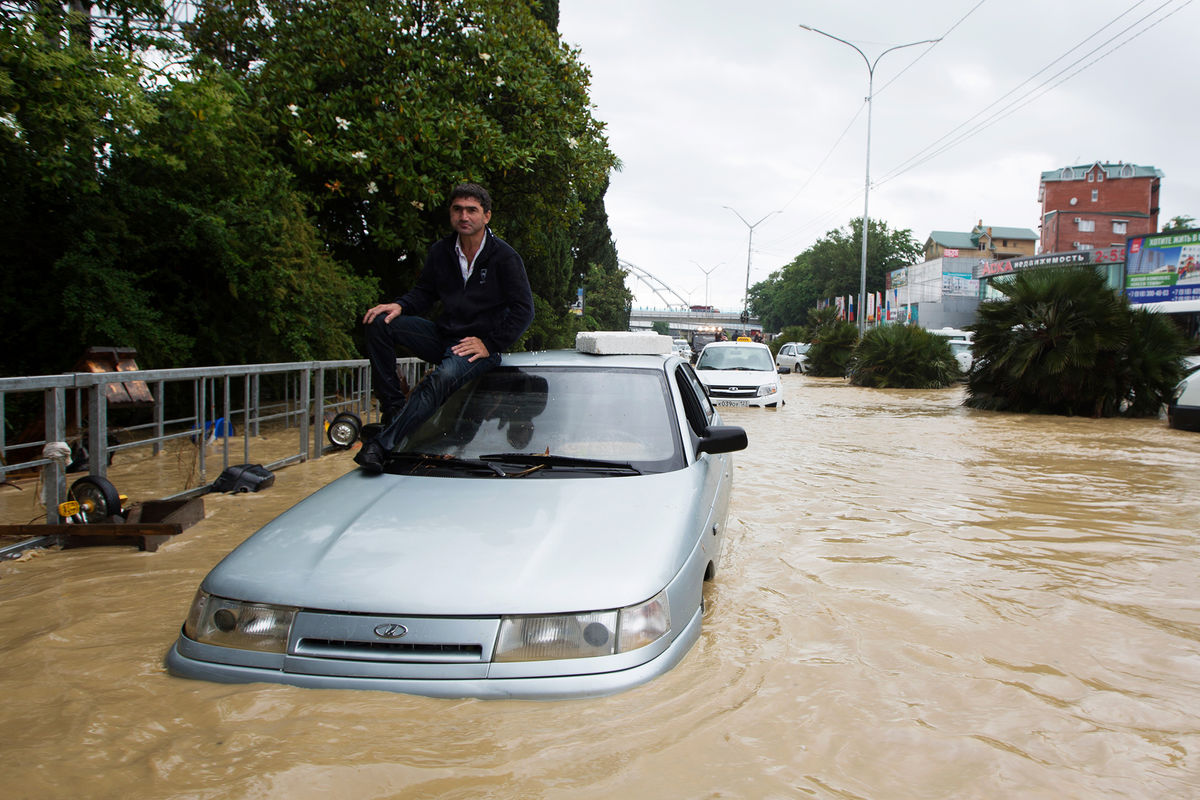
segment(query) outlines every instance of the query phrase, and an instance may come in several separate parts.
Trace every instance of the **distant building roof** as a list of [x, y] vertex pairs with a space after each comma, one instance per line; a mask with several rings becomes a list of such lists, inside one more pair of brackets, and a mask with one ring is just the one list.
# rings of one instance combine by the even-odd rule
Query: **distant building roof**
[[933, 243], [941, 245], [947, 248], [976, 249], [977, 245], [970, 232], [932, 231], [929, 238]]
[[1042, 182], [1066, 181], [1082, 180], [1094, 168], [1098, 168], [1104, 172], [1106, 179], [1129, 178], [1133, 177], [1142, 178], [1161, 178], [1165, 175], [1160, 170], [1154, 167], [1121, 162], [1093, 162], [1085, 164], [1065, 167], [1040, 173]]
[[1036, 241], [1039, 234], [1028, 228], [986, 226], [981, 223], [974, 230], [965, 232], [943, 231], [932, 231], [929, 236], [929, 240], [945, 248], [974, 250], [979, 249], [979, 240], [983, 234], [990, 232], [991, 239]]

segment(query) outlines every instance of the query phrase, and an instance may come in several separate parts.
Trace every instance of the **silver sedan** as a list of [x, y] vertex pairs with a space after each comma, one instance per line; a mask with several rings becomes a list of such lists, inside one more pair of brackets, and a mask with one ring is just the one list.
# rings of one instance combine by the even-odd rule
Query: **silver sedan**
[[456, 393], [428, 422], [396, 446], [381, 476], [355, 470], [320, 490], [255, 533], [213, 569], [203, 581], [166, 665], [176, 675], [223, 682], [269, 681], [311, 687], [380, 689], [434, 696], [552, 698], [598, 696], [627, 689], [660, 675], [682, 659], [700, 634], [703, 584], [719, 566], [732, 483], [731, 452], [747, 446], [744, 430], [723, 424], [688, 363], [669, 353], [670, 339], [655, 354], [527, 353], [506, 356], [501, 366]]

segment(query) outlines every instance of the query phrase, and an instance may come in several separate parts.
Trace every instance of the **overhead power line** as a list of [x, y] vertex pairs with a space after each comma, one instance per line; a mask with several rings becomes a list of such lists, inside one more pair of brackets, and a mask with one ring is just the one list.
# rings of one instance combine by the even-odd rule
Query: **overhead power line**
[[[1168, 0], [1133, 22], [1002, 107], [996, 107], [1122, 19], [1147, 1], [1138, 1], [1002, 96], [944, 135], [883, 175], [875, 184], [881, 185], [957, 146], [1009, 115], [1013, 111], [1035, 100], [1086, 70], [1163, 22], [1193, 2], [1188, 0], [1155, 20], [1147, 22], [1177, 0]], [[973, 122], [986, 114], [986, 118], [971, 127]], [[1082, 62], [1093, 56], [1097, 57], [1079, 66]], [[1065, 75], [1076, 66], [1080, 67]], [[1128, 34], [1128, 38], [1117, 41]]]

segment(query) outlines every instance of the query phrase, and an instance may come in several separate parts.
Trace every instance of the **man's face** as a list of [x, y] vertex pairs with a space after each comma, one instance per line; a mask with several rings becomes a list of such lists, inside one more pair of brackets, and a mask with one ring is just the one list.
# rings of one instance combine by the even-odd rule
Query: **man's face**
[[473, 236], [481, 232], [491, 219], [491, 212], [485, 212], [478, 199], [471, 197], [458, 197], [453, 200], [450, 207], [451, 225], [460, 236]]

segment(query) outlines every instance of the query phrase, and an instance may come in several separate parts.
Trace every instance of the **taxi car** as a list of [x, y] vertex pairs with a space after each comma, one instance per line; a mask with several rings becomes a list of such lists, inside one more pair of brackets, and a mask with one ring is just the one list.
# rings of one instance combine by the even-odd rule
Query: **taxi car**
[[432, 696], [542, 699], [599, 696], [633, 687], [666, 672], [684, 657], [701, 632], [704, 582], [718, 571], [732, 486], [731, 452], [746, 448], [744, 429], [723, 425], [690, 365], [671, 353], [671, 339], [654, 334], [580, 334], [575, 351], [506, 354], [500, 366], [454, 393], [433, 417], [389, 451], [382, 475], [355, 470], [316, 492], [249, 537], [204, 578], [165, 664], [174, 675], [223, 682], [274, 682], [308, 687], [378, 689]]
[[783, 388], [774, 359], [769, 348], [762, 343], [718, 341], [706, 345], [695, 363], [696, 373], [715, 406], [756, 406], [774, 408], [784, 404]]

